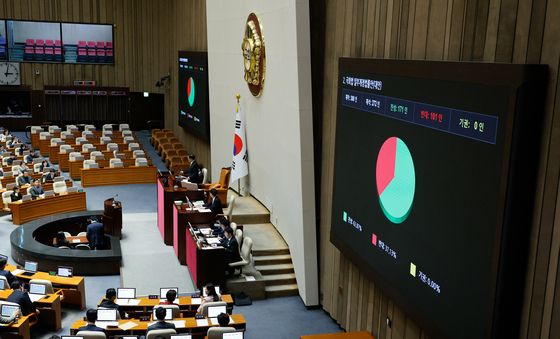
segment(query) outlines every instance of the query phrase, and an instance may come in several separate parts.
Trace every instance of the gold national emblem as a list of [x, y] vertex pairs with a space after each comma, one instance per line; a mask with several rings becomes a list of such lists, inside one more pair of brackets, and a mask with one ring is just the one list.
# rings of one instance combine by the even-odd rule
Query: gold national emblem
[[249, 89], [253, 95], [257, 97], [261, 95], [263, 89], [265, 77], [265, 49], [261, 25], [257, 16], [253, 13], [250, 13], [247, 19], [243, 41], [241, 46], [243, 54], [244, 64], [244, 78], [248, 85]]

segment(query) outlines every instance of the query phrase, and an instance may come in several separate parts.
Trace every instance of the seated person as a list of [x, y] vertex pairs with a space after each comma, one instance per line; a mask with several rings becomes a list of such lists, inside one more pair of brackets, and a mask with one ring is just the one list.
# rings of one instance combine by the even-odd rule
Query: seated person
[[94, 218], [89, 219], [90, 224], [88, 225], [86, 230], [87, 232], [87, 238], [89, 242], [89, 245], [92, 250], [97, 249], [105, 249], [105, 242], [104, 227], [102, 223], [99, 222]]
[[175, 325], [173, 323], [169, 323], [165, 321], [166, 309], [162, 307], [157, 307], [155, 311], [156, 319], [157, 317], [157, 322], [154, 324], [150, 325], [147, 329], [147, 333], [152, 330], [165, 329], [175, 329]]
[[20, 188], [16, 186], [17, 187], [14, 187], [12, 194], [10, 196], [12, 202], [15, 202], [22, 199], [22, 194], [20, 192]]
[[122, 319], [124, 319], [126, 314], [125, 313], [123, 309], [115, 302], [117, 294], [115, 289], [114, 288], [110, 288], [106, 290], [106, 294], [105, 297], [98, 306], [99, 307], [111, 309], [117, 309]]
[[[221, 244], [225, 249], [225, 258], [226, 264], [236, 262], [241, 260], [239, 249], [239, 245], [236, 239], [233, 234], [233, 230], [231, 227], [227, 227], [224, 232], [225, 236], [225, 240]], [[227, 266], [228, 275], [232, 275], [235, 269], [231, 267]]]
[[218, 320], [219, 327], [228, 327], [228, 326], [230, 322], [230, 317], [228, 314], [224, 313], [220, 313], [217, 317], [217, 322]]
[[175, 301], [177, 296], [177, 292], [175, 290], [171, 289], [166, 292], [166, 300], [160, 302], [160, 305], [172, 305], [177, 304]]
[[204, 288], [204, 289], [206, 296], [202, 298], [201, 303], [197, 311], [197, 313], [201, 314], [202, 312], [203, 306], [205, 303], [212, 302], [216, 302], [221, 300], [221, 298], [217, 293], [215, 287], [211, 284], [207, 284]]
[[225, 218], [220, 218], [220, 224], [218, 227], [214, 227], [212, 234], [216, 235], [221, 238], [225, 237], [224, 236], [224, 232], [226, 228], [230, 227], [231, 223]]
[[89, 331], [104, 332], [104, 329], [101, 328], [96, 326], [95, 323], [97, 320], [97, 310], [93, 309], [88, 309], [86, 313], [87, 325], [78, 328], [78, 332], [81, 331]]
[[50, 168], [49, 172], [42, 175], [41, 179], [42, 183], [53, 182], [56, 175], [55, 169], [54, 168]]
[[12, 283], [17, 280], [12, 274], [10, 271], [4, 269], [7, 264], [7, 259], [3, 257], [0, 257], [0, 275], [4, 276], [7, 280], [9, 285], [11, 286]]
[[19, 304], [21, 309], [22, 315], [25, 316], [32, 313], [39, 313], [39, 310], [36, 310], [34, 305], [30, 299], [28, 293], [24, 289], [23, 285], [17, 280], [11, 284], [11, 288], [13, 291], [8, 298], [7, 301]]
[[24, 171], [22, 175], [23, 176], [18, 177], [17, 181], [17, 185], [21, 187], [22, 186], [29, 185], [32, 183], [32, 179], [30, 176], [28, 171]]
[[64, 232], [60, 231], [59, 231], [56, 236], [54, 243], [54, 246], [59, 247], [63, 246], [70, 247], [70, 244], [66, 237]]
[[28, 154], [23, 157], [23, 162], [27, 164], [32, 164], [33, 162], [34, 157], [33, 154]]
[[218, 196], [218, 191], [214, 188], [210, 190], [210, 200], [208, 203], [204, 204], [204, 207], [209, 209], [215, 214], [223, 214], [222, 205], [222, 204]]
[[25, 144], [22, 143], [16, 150], [16, 154], [21, 156], [26, 149]]
[[28, 189], [28, 195], [29, 193], [32, 197], [34, 199], [38, 198], [40, 195], [44, 194], [44, 192], [43, 188], [42, 188], [39, 180], [35, 180], [33, 183], [33, 186]]
[[51, 167], [51, 165], [48, 160], [47, 161], [46, 159], [42, 161], [40, 167], [40, 172], [43, 172], [45, 167]]

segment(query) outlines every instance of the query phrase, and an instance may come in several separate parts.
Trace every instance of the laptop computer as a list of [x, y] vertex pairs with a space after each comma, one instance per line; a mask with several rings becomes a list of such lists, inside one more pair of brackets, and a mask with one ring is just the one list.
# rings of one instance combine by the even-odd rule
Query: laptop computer
[[136, 297], [136, 288], [117, 288], [117, 299], [135, 299]]
[[37, 262], [27, 261], [25, 261], [24, 268], [25, 272], [22, 273], [22, 275], [27, 276], [31, 276], [35, 274], [37, 272], [38, 264]]
[[225, 339], [243, 339], [243, 334], [245, 333], [241, 331], [237, 331], [235, 332], [227, 332], [222, 334], [222, 338]]
[[[166, 314], [164, 320], [172, 320], [173, 318], [173, 310], [170, 308], [165, 308], [166, 312]], [[157, 320], [156, 313], [155, 314], [156, 310], [159, 307], [154, 307], [153, 310], [152, 314], [152, 318], [153, 320]]]
[[192, 339], [192, 335], [188, 334], [190, 335], [184, 334], [178, 334], [176, 335], [172, 335], [171, 334], [170, 339]]
[[227, 313], [226, 306], [224, 305], [220, 305], [222, 306], [208, 306], [207, 310], [208, 318], [216, 318], [219, 314], [224, 313], [228, 314]]
[[29, 194], [25, 194], [27, 195], [23, 195], [22, 198], [22, 202], [30, 201], [32, 200], [32, 196]]
[[74, 193], [78, 191], [78, 187], [68, 187], [67, 190], [68, 193]]
[[73, 269], [72, 267], [58, 266], [57, 271], [57, 276], [64, 277], [72, 277], [73, 275]]
[[44, 192], [44, 197], [51, 197], [55, 195], [54, 192], [54, 190], [48, 190]]
[[29, 288], [29, 294], [28, 292], [29, 297], [32, 302], [35, 302], [45, 297], [46, 293], [46, 286], [42, 284], [29, 283]]
[[98, 309], [97, 312], [97, 319], [96, 323], [101, 323], [99, 327], [110, 326], [118, 326], [117, 315], [117, 309]]
[[169, 290], [175, 290], [178, 297], [178, 288], [176, 287], [172, 287], [174, 288], [160, 288], [160, 301], [166, 301], [166, 295]]
[[19, 310], [20, 310], [20, 306], [18, 305], [13, 305], [4, 304], [0, 305], [0, 313], [2, 317], [9, 317], [13, 316], [13, 314]]

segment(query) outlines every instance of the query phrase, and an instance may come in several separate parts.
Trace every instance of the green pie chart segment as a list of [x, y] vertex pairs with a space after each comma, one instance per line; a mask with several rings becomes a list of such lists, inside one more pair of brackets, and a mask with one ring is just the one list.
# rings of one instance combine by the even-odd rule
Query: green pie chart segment
[[406, 144], [399, 137], [391, 137], [385, 141], [380, 150], [378, 155], [376, 167], [376, 179], [378, 196], [381, 208], [385, 216], [393, 223], [399, 224], [405, 221], [411, 212], [415, 191], [415, 171], [412, 156]]

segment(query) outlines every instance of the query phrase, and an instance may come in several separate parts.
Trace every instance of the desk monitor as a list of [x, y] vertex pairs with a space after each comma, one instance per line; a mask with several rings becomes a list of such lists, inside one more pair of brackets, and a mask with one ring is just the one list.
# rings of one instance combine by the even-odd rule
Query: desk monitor
[[42, 158], [34, 158], [33, 160], [33, 164], [41, 163], [44, 159]]
[[22, 161], [20, 160], [14, 160], [12, 163], [13, 166], [17, 166], [21, 165]]
[[73, 268], [71, 267], [59, 266], [57, 269], [57, 276], [64, 277], [72, 277], [73, 275]]
[[0, 305], [0, 313], [2, 317], [11, 317], [14, 313], [20, 309], [20, 306], [17, 305], [13, 305], [4, 304]]
[[160, 299], [166, 299], [166, 295], [169, 290], [175, 290], [178, 298], [178, 289], [177, 287], [174, 287], [170, 288], [160, 288]]
[[97, 163], [92, 163], [90, 164], [89, 165], [89, 169], [95, 168], [99, 168], [99, 164]]
[[58, 177], [54, 177], [53, 181], [56, 182], [64, 182], [65, 178], [62, 176], [56, 176]]
[[136, 289], [134, 288], [117, 288], [117, 299], [135, 299], [136, 297]]
[[97, 312], [97, 321], [117, 321], [117, 309], [98, 309]]
[[33, 283], [30, 283], [29, 286], [29, 293], [32, 294], [45, 295], [46, 293], [46, 285]]
[[33, 273], [37, 272], [38, 264], [37, 262], [27, 261], [25, 261], [24, 268], [25, 271]]
[[191, 183], [185, 180], [181, 181], [181, 187], [185, 188], [189, 190], [198, 190], [198, 184], [194, 183]]
[[227, 313], [225, 304], [220, 306], [208, 306], [207, 311], [207, 312], [209, 318], [214, 318], [218, 316], [218, 315], [222, 313]]
[[14, 183], [10, 183], [6, 185], [6, 189], [9, 190], [13, 190], [15, 188], [16, 184]]
[[43, 169], [43, 173], [49, 173], [52, 168], [53, 167], [44, 167]]
[[[173, 318], [173, 309], [171, 308], [165, 308], [166, 312], [166, 314], [164, 320], [172, 320]], [[156, 313], [155, 314], [156, 310], [159, 307], [154, 307], [153, 311], [153, 315], [152, 316], [153, 320], [157, 320]]]
[[192, 339], [192, 335], [182, 334], [178, 334], [180, 335], [172, 335], [171, 334], [170, 339]]
[[68, 187], [67, 190], [68, 193], [74, 193], [78, 191], [78, 187]]
[[23, 195], [22, 198], [22, 202], [28, 201], [32, 200], [32, 196], [29, 194], [25, 194], [27, 195]]
[[222, 336], [223, 339], [243, 339], [243, 336], [244, 332], [242, 331], [238, 331], [236, 332], [231, 332], [223, 333]]
[[84, 337], [82, 336], [61, 336], [61, 339], [84, 339]]

